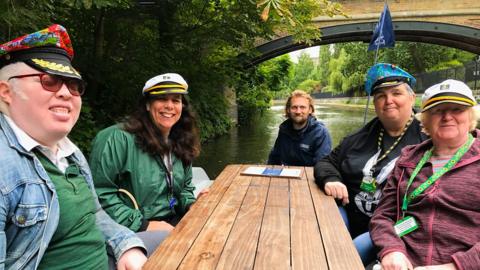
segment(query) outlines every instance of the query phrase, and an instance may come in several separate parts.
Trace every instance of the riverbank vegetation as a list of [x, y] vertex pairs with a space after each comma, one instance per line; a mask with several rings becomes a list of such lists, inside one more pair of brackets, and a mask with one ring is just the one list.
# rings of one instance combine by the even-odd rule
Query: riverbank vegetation
[[[186, 78], [189, 84], [189, 97], [198, 115], [202, 141], [226, 132], [232, 124], [227, 114], [227, 102], [223, 92], [226, 88], [235, 89], [241, 113], [245, 116], [259, 108], [263, 109], [270, 100], [269, 90], [262, 85], [260, 76], [269, 72], [254, 69], [245, 70], [240, 59], [250, 58], [254, 55], [256, 42], [270, 39], [278, 34], [293, 35], [297, 41], [309, 42], [320, 37], [320, 32], [311, 22], [315, 16], [342, 14], [339, 4], [324, 0], [287, 1], [281, 0], [253, 0], [235, 1], [201, 0], [164, 0], [142, 1], [120, 0], [68, 0], [62, 1], [39, 0], [35, 1], [1, 1], [0, 6], [0, 42], [5, 42], [23, 34], [42, 29], [53, 23], [59, 23], [67, 28], [74, 45], [75, 53], [74, 63], [88, 84], [87, 92], [83, 99], [83, 107], [81, 119], [71, 135], [75, 142], [84, 150], [88, 151], [91, 140], [98, 130], [118, 121], [132, 110], [140, 96], [144, 82], [152, 76], [166, 72], [177, 72]], [[268, 82], [280, 80], [270, 76]]]
[[[348, 92], [351, 96], [364, 96], [363, 87], [367, 70], [374, 62], [374, 52], [367, 52], [368, 44], [357, 42], [350, 43], [326, 45], [318, 47], [318, 57], [313, 57], [305, 52], [300, 55], [297, 62], [289, 61], [284, 56], [270, 60], [260, 65], [260, 69], [264, 66], [268, 66], [270, 70], [278, 70], [274, 66], [282, 66], [283, 70], [287, 70], [281, 81], [276, 83], [280, 87], [270, 88], [275, 98], [284, 98], [295, 89], [302, 89], [310, 93], [325, 93], [340, 94]], [[396, 64], [413, 74], [433, 73], [440, 70], [459, 67], [470, 61], [474, 60], [475, 55], [466, 51], [435, 45], [411, 42], [398, 42], [394, 48], [379, 50], [379, 62], [384, 62]]]

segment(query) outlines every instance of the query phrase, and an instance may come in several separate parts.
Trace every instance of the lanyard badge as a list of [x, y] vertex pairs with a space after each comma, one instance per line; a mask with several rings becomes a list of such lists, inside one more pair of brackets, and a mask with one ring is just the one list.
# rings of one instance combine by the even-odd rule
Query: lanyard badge
[[375, 192], [376, 188], [376, 182], [374, 176], [373, 178], [371, 171], [370, 174], [364, 175], [363, 179], [362, 177], [362, 182], [360, 186], [361, 190], [371, 193]]
[[401, 237], [417, 229], [418, 225], [414, 217], [410, 216], [405, 216], [409, 204], [416, 198], [437, 181], [442, 175], [451, 170], [468, 150], [472, 144], [474, 139], [470, 133], [467, 142], [462, 145], [456, 152], [452, 158], [438, 171], [437, 171], [421, 184], [412, 192], [409, 195], [408, 190], [421, 169], [430, 158], [432, 156], [433, 148], [426, 151], [412, 173], [408, 181], [403, 199], [402, 208], [402, 212], [405, 217], [398, 221], [394, 226], [395, 231], [399, 237]]
[[412, 216], [408, 216], [396, 222], [395, 226], [394, 224], [394, 229], [396, 233], [399, 237], [402, 237], [407, 234], [417, 229], [418, 227], [418, 225], [414, 217]]
[[385, 131], [381, 127], [377, 141], [377, 152], [372, 158], [368, 160], [363, 171], [364, 175], [360, 187], [361, 190], [366, 192], [373, 193], [377, 190], [377, 184], [376, 180], [373, 176], [376, 166], [384, 159], [388, 156], [388, 155], [400, 142], [408, 128], [413, 121], [413, 113], [410, 118], [407, 122], [405, 126], [400, 135], [390, 147], [389, 149], [384, 152], [380, 157], [382, 150], [382, 144]]
[[169, 206], [171, 210], [175, 210], [174, 209], [175, 206], [177, 201], [175, 197], [171, 196], [173, 197], [169, 200]]

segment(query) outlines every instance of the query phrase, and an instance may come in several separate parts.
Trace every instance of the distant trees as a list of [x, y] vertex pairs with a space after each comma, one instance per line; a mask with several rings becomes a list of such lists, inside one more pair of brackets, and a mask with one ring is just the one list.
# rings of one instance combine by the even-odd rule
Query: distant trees
[[[302, 54], [299, 58], [297, 64], [293, 64], [289, 73], [288, 89], [282, 89], [283, 96], [285, 96], [294, 89], [302, 89], [308, 92], [324, 92], [341, 93], [352, 90], [359, 94], [363, 94], [363, 87], [367, 70], [374, 62], [374, 52], [367, 52], [368, 45], [360, 42], [352, 42], [348, 43], [319, 46], [319, 53], [318, 64], [313, 62], [308, 54]], [[460, 50], [442, 46], [421, 43], [409, 42], [397, 42], [396, 46], [391, 49], [383, 49], [379, 51], [379, 58], [378, 62], [386, 62], [396, 64], [412, 73], [429, 72], [462, 65], [465, 63], [474, 59], [475, 55], [471, 53]]]

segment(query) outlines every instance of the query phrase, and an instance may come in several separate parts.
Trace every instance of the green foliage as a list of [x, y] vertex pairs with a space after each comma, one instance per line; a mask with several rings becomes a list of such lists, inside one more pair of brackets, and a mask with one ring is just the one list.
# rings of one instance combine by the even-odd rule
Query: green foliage
[[304, 81], [297, 86], [296, 89], [304, 90], [305, 92], [310, 93], [319, 92], [320, 90], [320, 85], [319, 81], [314, 80], [310, 79], [308, 79]]
[[[239, 106], [238, 115], [239, 123], [243, 124], [249, 121], [253, 116], [266, 110], [270, 107], [270, 102], [272, 98], [272, 91], [270, 91], [269, 84], [262, 75], [262, 69], [255, 70], [251, 69], [242, 75], [242, 79], [239, 84], [234, 87], [237, 89], [237, 105]], [[267, 66], [273, 63], [268, 63]]]
[[290, 73], [290, 70], [293, 64], [288, 55], [287, 54], [275, 58], [260, 64], [257, 69], [260, 83], [266, 83], [269, 90], [277, 92], [283, 90], [287, 87], [288, 79], [289, 78], [285, 75]]
[[[310, 75], [305, 76], [304, 74], [309, 72], [297, 72], [300, 70], [306, 70], [310, 65], [307, 55], [302, 56], [302, 60], [292, 68], [294, 76], [290, 76], [290, 87], [299, 87], [300, 83], [304, 87], [302, 82], [308, 84], [305, 80], [310, 79], [318, 81], [318, 87], [324, 92], [340, 93], [354, 89], [356, 94], [363, 95], [363, 87], [367, 70], [374, 62], [374, 52], [367, 52], [368, 44], [359, 42], [346, 43], [324, 46], [320, 46], [319, 57], [319, 63]], [[429, 44], [406, 42], [397, 42], [396, 46], [392, 49], [383, 49], [379, 51], [377, 62], [386, 62], [393, 63], [400, 66], [411, 73], [430, 72], [463, 65], [463, 63], [473, 60], [475, 56], [471, 53], [447, 47]]]
[[5, 1], [0, 1], [0, 37], [5, 41], [9, 40], [18, 36], [29, 32], [33, 29], [38, 29], [43, 28], [49, 24], [49, 20], [54, 12], [54, 6], [51, 0], [25, 1], [3, 0]]
[[270, 102], [272, 98], [272, 95], [265, 84], [256, 85], [249, 88], [245, 89], [238, 94], [237, 101], [238, 106], [242, 106], [243, 110], [239, 111], [239, 123], [243, 124], [252, 118], [251, 117], [257, 113], [261, 113], [266, 110], [270, 107]]
[[307, 53], [304, 52], [299, 56], [297, 65], [294, 66], [289, 85], [292, 90], [296, 89], [302, 82], [310, 78], [315, 68], [315, 65], [313, 61]]
[[220, 92], [216, 91], [210, 91], [209, 93], [205, 93], [194, 96], [192, 96], [191, 101], [193, 98], [196, 102], [192, 104], [196, 112], [201, 112], [201, 117], [198, 117], [197, 120], [198, 127], [200, 131], [200, 137], [202, 142], [207, 140], [215, 136], [226, 133], [230, 129], [232, 122], [229, 117], [226, 111], [227, 109], [227, 104], [223, 96]]
[[380, 59], [384, 59], [387, 62], [395, 63], [412, 73], [419, 73], [421, 72], [438, 70], [442, 67], [453, 67], [446, 64], [452, 60], [456, 60], [462, 63], [464, 63], [473, 59], [474, 55], [471, 53], [443, 46], [423, 43], [409, 42], [398, 42], [394, 48], [394, 49], [383, 50]]
[[338, 93], [344, 92], [344, 91], [348, 90], [347, 87], [346, 78], [343, 72], [344, 67], [349, 57], [344, 49], [340, 49], [339, 53], [337, 58], [331, 59], [329, 65], [330, 73], [328, 81], [330, 88], [331, 92]]
[[[298, 41], [310, 42], [320, 36], [320, 31], [311, 24], [312, 18], [322, 15], [341, 14], [338, 4], [323, 0], [308, 0], [300, 1], [286, 0], [232, 1], [202, 0], [182, 1], [172, 0], [154, 1], [154, 5], [142, 6], [139, 1], [123, 0], [58, 0], [18, 1], [8, 0], [0, 3], [0, 40], [5, 41], [17, 36], [41, 29], [53, 23], [59, 23], [67, 28], [75, 49], [74, 63], [88, 84], [82, 117], [71, 135], [84, 150], [88, 148], [88, 142], [97, 130], [112, 124], [131, 112], [137, 105], [144, 82], [151, 77], [166, 72], [178, 72], [189, 82], [189, 95], [198, 115], [202, 139], [206, 139], [227, 131], [231, 124], [227, 114], [227, 102], [224, 95], [224, 88], [236, 87], [240, 115], [245, 116], [268, 108], [272, 95], [269, 90], [286, 91], [292, 64], [287, 56], [263, 65], [256, 71], [244, 71], [238, 59], [239, 55], [251, 55], [257, 39], [267, 40], [277, 33], [293, 34]], [[265, 5], [269, 5], [267, 16], [268, 20], [261, 20]]]
[[313, 75], [313, 79], [318, 80], [321, 88], [322, 88], [327, 85], [328, 85], [329, 65], [330, 59], [331, 57], [329, 49], [329, 45], [324, 45], [326, 46], [319, 46], [319, 56], [318, 63], [315, 70]]
[[304, 41], [309, 44], [312, 44], [314, 39], [320, 38], [320, 32], [316, 26], [312, 23], [313, 18], [320, 16], [346, 15], [341, 11], [341, 4], [325, 0], [304, 0], [300, 1], [294, 0], [257, 0], [257, 6], [261, 14], [261, 19], [264, 21], [269, 21], [276, 26], [272, 29], [278, 32], [291, 33], [293, 36], [295, 41]]
[[92, 109], [84, 99], [84, 103], [81, 110], [81, 114], [79, 119], [71, 132], [69, 136], [72, 141], [81, 149], [84, 155], [88, 156], [90, 150], [92, 137], [93, 138], [99, 130], [99, 128], [96, 123], [93, 116]]

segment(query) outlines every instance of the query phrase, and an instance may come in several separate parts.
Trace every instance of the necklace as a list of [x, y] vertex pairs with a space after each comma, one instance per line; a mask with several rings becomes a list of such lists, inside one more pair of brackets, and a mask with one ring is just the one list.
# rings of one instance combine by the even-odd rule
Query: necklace
[[[413, 121], [414, 117], [413, 112], [410, 118], [407, 122], [400, 135], [390, 147], [387, 151], [385, 151], [383, 155], [374, 162], [370, 170], [364, 176], [361, 183], [360, 187], [363, 191], [370, 192], [375, 192], [377, 184], [375, 179], [373, 176], [376, 166], [379, 162], [386, 158], [389, 153], [397, 146], [403, 137], [409, 127]], [[377, 142], [377, 148], [379, 152], [382, 150], [382, 144], [385, 131], [383, 127], [380, 129], [379, 136]]]
[[[414, 116], [412, 112], [412, 114], [410, 118], [407, 122], [405, 126], [400, 135], [391, 146], [375, 163], [372, 168], [373, 168], [389, 154], [399, 143], [403, 137], [409, 127], [413, 121]], [[378, 145], [378, 150], [381, 150], [384, 133], [385, 131], [383, 127], [382, 127], [379, 134], [378, 141], [377, 139]]]

